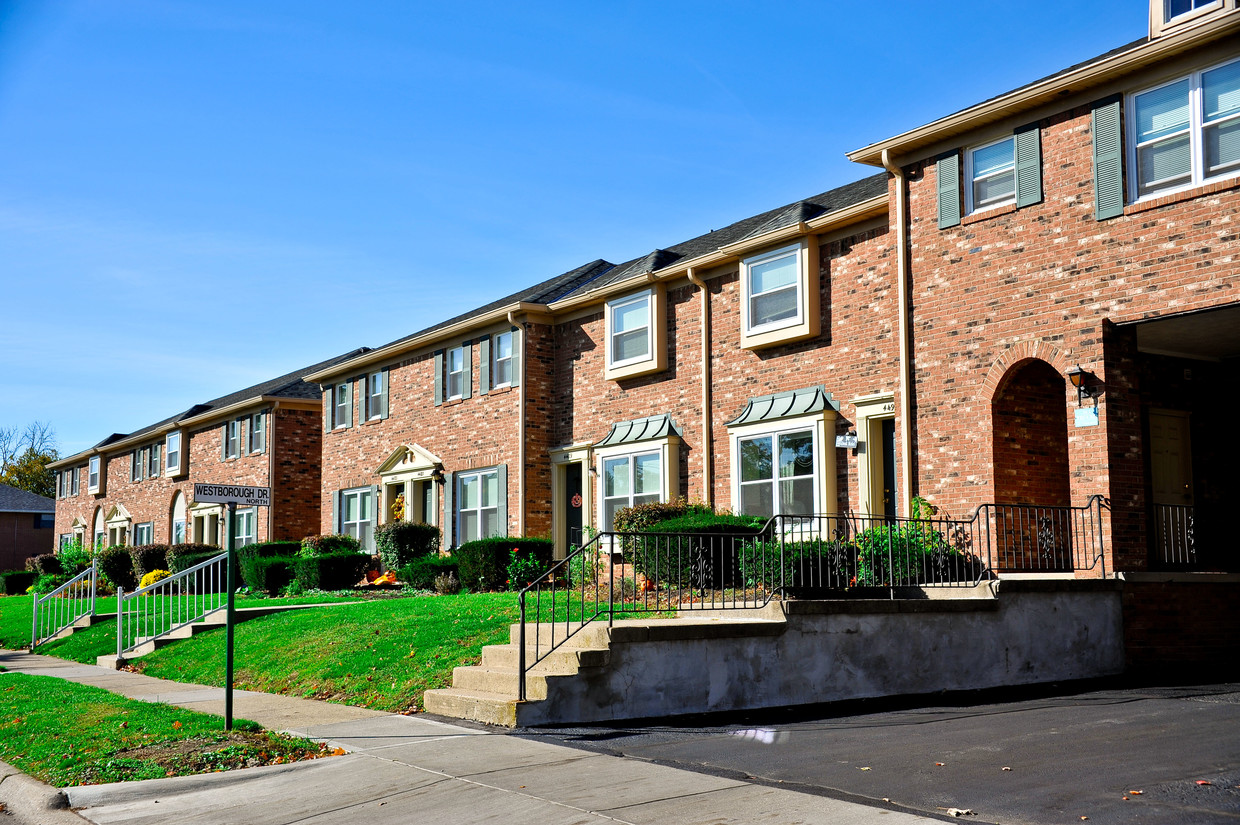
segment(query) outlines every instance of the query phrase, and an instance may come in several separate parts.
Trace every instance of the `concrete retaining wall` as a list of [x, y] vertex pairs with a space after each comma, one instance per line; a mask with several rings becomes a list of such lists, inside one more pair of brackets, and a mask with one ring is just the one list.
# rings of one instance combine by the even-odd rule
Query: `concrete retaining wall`
[[752, 634], [743, 634], [733, 620], [725, 633], [675, 633], [672, 627], [661, 638], [632, 634], [641, 628], [615, 628], [611, 635], [610, 665], [548, 681], [548, 701], [529, 704], [520, 711], [521, 725], [600, 721], [816, 703], [858, 698], [928, 693], [1087, 678], [1121, 673], [1125, 665], [1120, 582], [1061, 580], [1055, 581], [1005, 581], [989, 587], [981, 598], [812, 602], [794, 601], [772, 604], [761, 615]]

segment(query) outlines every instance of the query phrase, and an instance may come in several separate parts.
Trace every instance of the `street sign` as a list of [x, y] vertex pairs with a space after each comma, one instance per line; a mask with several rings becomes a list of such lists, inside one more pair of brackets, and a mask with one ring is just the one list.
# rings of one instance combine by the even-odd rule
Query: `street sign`
[[270, 487], [265, 487], [195, 483], [193, 497], [194, 503], [212, 503], [235, 504], [241, 506], [270, 506]]

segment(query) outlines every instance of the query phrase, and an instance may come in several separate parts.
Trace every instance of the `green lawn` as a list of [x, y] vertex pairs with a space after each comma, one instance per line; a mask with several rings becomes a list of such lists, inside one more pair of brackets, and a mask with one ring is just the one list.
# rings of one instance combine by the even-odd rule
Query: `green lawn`
[[100, 689], [46, 676], [6, 673], [0, 676], [0, 758], [45, 782], [59, 787], [192, 774], [303, 760], [329, 754], [324, 747], [299, 738], [266, 732], [253, 722], [236, 719], [233, 733], [224, 732], [222, 718], [161, 704], [134, 701]]

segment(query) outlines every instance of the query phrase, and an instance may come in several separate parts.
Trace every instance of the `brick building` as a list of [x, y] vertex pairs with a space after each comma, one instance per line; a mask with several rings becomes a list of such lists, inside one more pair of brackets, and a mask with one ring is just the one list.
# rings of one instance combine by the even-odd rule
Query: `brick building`
[[19, 570], [24, 568], [25, 560], [34, 555], [53, 552], [55, 548], [54, 514], [55, 502], [51, 499], [0, 483], [0, 571]]
[[54, 532], [65, 540], [79, 539], [84, 546], [192, 542], [223, 545], [225, 523], [223, 506], [193, 502], [194, 482], [270, 486], [270, 508], [238, 508], [233, 533], [239, 543], [268, 540], [295, 540], [318, 532], [321, 440], [322, 427], [317, 387], [302, 380], [304, 374], [358, 353], [354, 352], [194, 406], [184, 412], [126, 434], [113, 434], [92, 448], [49, 465], [58, 474]]

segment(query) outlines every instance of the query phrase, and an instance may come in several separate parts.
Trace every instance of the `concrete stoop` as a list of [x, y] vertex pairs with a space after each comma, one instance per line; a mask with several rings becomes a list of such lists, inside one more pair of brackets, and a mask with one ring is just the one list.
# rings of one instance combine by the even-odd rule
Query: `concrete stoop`
[[452, 688], [429, 690], [423, 695], [426, 712], [506, 727], [528, 726], [568, 720], [556, 709], [579, 704], [579, 694], [589, 685], [598, 683], [612, 663], [613, 651], [635, 644], [771, 636], [783, 632], [784, 623], [777, 607], [775, 611], [745, 611], [745, 617], [716, 615], [674, 619], [622, 620], [609, 627], [604, 621], [589, 625], [548, 654], [550, 640], [560, 641], [566, 632], [563, 626], [529, 625], [526, 630], [526, 662], [533, 662], [538, 652], [545, 654], [544, 659], [530, 668], [527, 677], [527, 700], [519, 702], [519, 674], [520, 624], [510, 626], [510, 644], [485, 646], [480, 665], [454, 668]]

